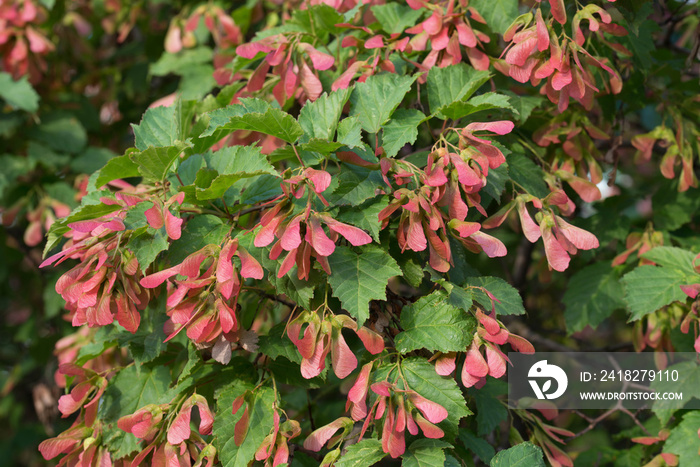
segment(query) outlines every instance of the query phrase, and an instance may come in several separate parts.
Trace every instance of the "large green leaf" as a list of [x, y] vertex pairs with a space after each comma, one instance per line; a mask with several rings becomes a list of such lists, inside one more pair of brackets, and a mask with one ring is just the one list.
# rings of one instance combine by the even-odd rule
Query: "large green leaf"
[[684, 398], [682, 399], [655, 400], [652, 406], [652, 410], [664, 425], [669, 421], [672, 415], [690, 401], [692, 397], [700, 399], [700, 366], [694, 361], [686, 361], [667, 367], [668, 372], [678, 371], [678, 380], [675, 381], [667, 377], [662, 378], [658, 378], [650, 385], [653, 390], [660, 393], [669, 392], [683, 392]]
[[545, 467], [542, 449], [528, 442], [524, 442], [505, 450], [498, 452], [493, 458], [491, 462], [491, 467]]
[[[487, 311], [491, 310], [492, 302], [498, 315], [510, 314], [515, 315], [520, 315], [525, 313], [522, 299], [518, 291], [504, 280], [496, 277], [484, 276], [474, 277], [466, 279], [465, 287], [472, 287], [471, 291], [474, 295], [474, 299], [482, 305]], [[498, 301], [492, 301], [482, 288], [491, 293]]]
[[201, 134], [199, 138], [213, 137], [215, 141], [236, 130], [244, 130], [255, 131], [274, 136], [289, 143], [294, 143], [305, 132], [298, 122], [290, 115], [280, 109], [274, 108], [265, 102], [257, 99], [241, 99], [242, 103], [230, 105], [224, 108], [209, 113], [210, 121], [207, 129]]
[[35, 112], [38, 110], [39, 96], [29, 82], [27, 76], [23, 76], [19, 80], [14, 81], [11, 75], [4, 72], [0, 72], [0, 96], [12, 107], [31, 112]]
[[[467, 449], [468, 449], [475, 454], [486, 464], [490, 464], [491, 460], [495, 455], [495, 451], [492, 445], [487, 441], [482, 438], [478, 437], [465, 429], [460, 429], [459, 438]], [[480, 411], [478, 411], [477, 416], [479, 415]]]
[[277, 174], [274, 168], [268, 161], [265, 155], [261, 154], [260, 146], [229, 146], [204, 156], [207, 166], [207, 170], [213, 170], [217, 172], [206, 178], [206, 182], [200, 183], [199, 174], [204, 172], [198, 172], [198, 179], [196, 185], [196, 197], [200, 200], [214, 199], [222, 196], [233, 184], [239, 180], [265, 174]]
[[387, 196], [381, 196], [374, 199], [370, 199], [356, 207], [352, 206], [342, 208], [336, 218], [339, 221], [353, 225], [369, 232], [375, 241], [379, 243], [379, 236], [381, 225], [378, 219], [378, 215], [382, 210], [388, 206], [389, 200]]
[[444, 449], [453, 447], [445, 441], [434, 439], [418, 439], [411, 444], [402, 456], [402, 467], [444, 467], [446, 459]]
[[619, 281], [622, 267], [613, 268], [609, 261], [590, 265], [577, 272], [570, 280], [562, 300], [566, 307], [565, 314], [567, 329], [569, 333], [580, 331], [588, 325], [594, 328], [613, 313], [617, 308], [624, 308], [623, 289]]
[[476, 407], [476, 419], [478, 427], [478, 435], [484, 435], [490, 433], [502, 422], [508, 418], [508, 411], [504, 405], [497, 397], [507, 394], [507, 383], [501, 380], [489, 378], [484, 386], [478, 389], [474, 388], [469, 388], [469, 393], [474, 399]]
[[358, 166], [348, 165], [344, 166], [342, 171], [338, 177], [338, 184], [333, 193], [327, 196], [327, 200], [334, 205], [347, 205], [356, 206], [375, 196], [377, 188], [384, 184], [380, 171]]
[[679, 467], [690, 467], [697, 466], [700, 456], [700, 438], [698, 435], [698, 430], [700, 426], [700, 411], [690, 411], [685, 414], [681, 423], [672, 430], [663, 447], [663, 452], [675, 454], [679, 456]]
[[143, 227], [131, 237], [127, 245], [130, 250], [133, 251], [138, 261], [140, 269], [144, 271], [151, 265], [160, 252], [167, 250], [169, 245], [168, 241], [168, 237], [163, 228], [158, 230], [150, 229]]
[[314, 101], [307, 101], [306, 105], [301, 109], [299, 116], [299, 123], [304, 132], [301, 142], [306, 143], [315, 138], [330, 141], [334, 140], [336, 129], [340, 120], [343, 108], [349, 97], [351, 89], [347, 88], [345, 89], [336, 91], [329, 94], [324, 94]]
[[448, 352], [453, 351], [465, 351], [471, 342], [475, 326], [475, 319], [469, 314], [450, 304], [448, 294], [444, 291], [436, 291], [429, 295], [422, 297], [416, 302], [409, 306], [402, 309], [401, 316], [401, 325], [404, 330], [396, 336], [395, 342], [396, 350], [404, 354], [411, 351], [422, 348], [432, 351]]
[[544, 198], [550, 193], [544, 181], [544, 173], [541, 168], [524, 155], [518, 153], [514, 153], [506, 157], [509, 170], [509, 174], [513, 182], [530, 194], [539, 198]]
[[395, 260], [387, 253], [379, 247], [372, 245], [360, 247], [361, 253], [357, 253], [348, 247], [338, 247], [332, 255], [328, 258], [332, 273], [327, 279], [333, 290], [333, 295], [340, 299], [344, 309], [348, 311], [357, 321], [361, 326], [369, 316], [369, 301], [374, 300], [386, 300], [386, 287], [390, 278], [402, 274]]
[[368, 467], [374, 465], [386, 456], [382, 449], [382, 442], [376, 439], [365, 439], [348, 447], [345, 454], [334, 464], [337, 467]]
[[53, 150], [73, 154], [77, 154], [84, 150], [87, 143], [87, 132], [77, 118], [61, 114], [54, 114], [53, 116], [44, 118], [41, 124], [30, 129], [29, 134], [32, 138], [44, 144]]
[[487, 71], [478, 71], [464, 63], [460, 63], [442, 68], [434, 67], [429, 72], [427, 81], [428, 87], [428, 97], [431, 114], [444, 117], [441, 112], [454, 104], [461, 105], [461, 101], [469, 98], [481, 85], [487, 81], [490, 75]]
[[177, 140], [181, 140], [180, 127], [178, 116], [178, 110], [179, 106], [173, 105], [169, 107], [157, 107], [148, 109], [145, 113], [139, 125], [132, 124], [135, 137], [135, 145], [139, 150], [143, 151], [150, 147], [165, 147], [174, 145]]
[[496, 109], [502, 109], [509, 110], [518, 116], [518, 112], [511, 104], [508, 96], [491, 92], [470, 98], [467, 102], [457, 102], [441, 110], [441, 113], [451, 119], [458, 119], [480, 111]]
[[171, 381], [170, 368], [165, 365], [142, 365], [138, 367], [133, 365], [122, 370], [111, 379], [100, 403], [100, 417], [103, 422], [104, 432], [104, 442], [114, 454], [116, 458], [122, 457], [138, 450], [139, 440], [132, 434], [124, 432], [117, 427], [117, 422], [119, 418], [133, 413], [140, 408], [149, 404], [161, 404], [170, 402], [174, 395], [168, 389]]
[[482, 16], [491, 30], [502, 35], [519, 15], [517, 0], [472, 0], [469, 5], [477, 10]]
[[181, 238], [173, 242], [168, 251], [168, 256], [172, 264], [179, 264], [189, 255], [209, 244], [213, 244], [220, 245], [226, 233], [230, 231], [230, 226], [224, 223], [222, 219], [216, 216], [204, 214], [195, 217], [183, 225]]
[[[262, 386], [253, 390], [253, 386], [249, 383], [235, 382], [231, 387], [220, 394], [217, 401], [217, 410], [213, 428], [214, 444], [223, 467], [232, 467], [245, 466], [254, 459], [255, 453], [260, 445], [273, 428], [273, 411], [272, 407], [275, 401], [275, 393], [270, 387]], [[249, 401], [249, 426], [246, 436], [239, 447], [234, 443], [234, 434], [235, 426], [242, 416], [245, 408], [241, 408], [236, 414], [232, 414], [232, 404], [234, 399], [249, 390], [253, 391]]]
[[356, 84], [350, 99], [351, 107], [350, 115], [358, 117], [363, 129], [370, 133], [377, 133], [390, 117], [409, 91], [413, 83], [417, 77], [403, 76], [391, 73], [384, 73], [377, 75], [373, 75], [364, 82]]
[[424, 397], [443, 406], [448, 411], [448, 417], [438, 425], [445, 431], [447, 441], [455, 438], [458, 430], [459, 420], [473, 413], [467, 408], [463, 395], [453, 377], [441, 377], [435, 372], [435, 368], [423, 358], [415, 357], [403, 361], [400, 367], [409, 387]]
[[100, 169], [99, 174], [96, 180], [95, 184], [98, 188], [113, 180], [140, 176], [140, 172], [138, 170], [138, 165], [130, 159], [128, 155], [123, 155], [109, 160], [105, 166]]
[[405, 29], [414, 26], [419, 18], [424, 14], [424, 10], [414, 10], [408, 6], [397, 3], [389, 3], [382, 5], [375, 5], [370, 8], [372, 12], [384, 31], [391, 34], [403, 33]]
[[191, 143], [178, 142], [176, 145], [164, 147], [150, 147], [140, 152], [130, 153], [129, 157], [138, 167], [138, 172], [148, 181], [162, 182], [166, 177], [176, 159], [180, 156], [185, 148], [190, 147]]
[[418, 136], [418, 127], [426, 118], [424, 114], [418, 110], [414, 109], [399, 109], [393, 114], [389, 123], [384, 126], [382, 140], [383, 147], [387, 156], [394, 157], [403, 146], [407, 144], [413, 144]]
[[[661, 246], [651, 249], [640, 256], [655, 263], [659, 266], [678, 270], [689, 275], [693, 275], [697, 274], [693, 266], [693, 261], [696, 255], [690, 251], [674, 247]], [[700, 279], [700, 274], [697, 278]]]
[[637, 268], [623, 276], [622, 281], [625, 291], [625, 300], [631, 313], [630, 321], [637, 320], [675, 301], [685, 301], [687, 297], [679, 287], [687, 282], [688, 275], [678, 269], [645, 265]]

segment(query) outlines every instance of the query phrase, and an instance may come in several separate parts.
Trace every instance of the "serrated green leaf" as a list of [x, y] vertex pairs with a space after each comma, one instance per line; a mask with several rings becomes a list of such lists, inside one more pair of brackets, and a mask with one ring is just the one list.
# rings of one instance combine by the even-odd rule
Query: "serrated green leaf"
[[510, 448], [497, 453], [491, 461], [491, 467], [545, 467], [544, 456], [540, 447], [530, 443], [521, 443]]
[[[465, 287], [469, 286], [473, 287], [471, 290], [474, 295], [474, 299], [482, 305], [487, 311], [491, 311], [492, 301], [498, 315], [520, 315], [525, 313], [522, 299], [518, 291], [504, 280], [499, 278], [487, 276], [471, 277], [466, 280]], [[484, 288], [490, 292], [500, 303], [491, 300], [486, 293], [478, 288]]]
[[127, 245], [130, 250], [134, 252], [138, 261], [140, 269], [144, 271], [151, 265], [160, 252], [167, 250], [169, 244], [168, 237], [163, 228], [158, 230], [143, 228], [143, 231], [131, 237]]
[[170, 247], [168, 252], [168, 256], [172, 264], [179, 264], [189, 255], [209, 244], [221, 244], [224, 237], [230, 229], [230, 226], [226, 224], [218, 217], [211, 215], [198, 215], [183, 225], [181, 238], [173, 242]]
[[118, 418], [132, 414], [141, 407], [150, 404], [161, 404], [170, 402], [174, 395], [168, 389], [171, 381], [170, 368], [164, 365], [141, 365], [139, 369], [133, 365], [120, 371], [110, 380], [100, 403], [100, 418], [103, 423], [103, 434], [105, 445], [109, 446], [111, 451], [115, 453], [115, 458], [120, 458], [138, 450], [139, 441], [133, 434], [124, 432], [117, 427]]
[[440, 113], [445, 116], [452, 119], [459, 119], [478, 112], [495, 109], [505, 109], [510, 111], [517, 116], [518, 112], [510, 103], [508, 96], [491, 92], [470, 98], [467, 102], [461, 101], [456, 102], [442, 109]]
[[671, 182], [660, 185], [658, 190], [652, 196], [652, 202], [653, 208], [652, 218], [655, 229], [660, 230], [673, 231], [678, 229], [691, 221], [695, 212], [700, 208], [700, 189], [690, 187], [686, 192], [679, 192]]
[[655, 263], [659, 266], [667, 268], [675, 269], [689, 275], [693, 275], [697, 274], [693, 266], [693, 261], [697, 255], [690, 251], [675, 247], [659, 246], [648, 251], [640, 256]]
[[236, 130], [243, 130], [256, 131], [264, 134], [271, 135], [290, 143], [294, 143], [304, 132], [299, 124], [292, 116], [281, 110], [273, 107], [263, 101], [254, 99], [241, 104], [235, 104], [209, 113], [210, 121], [207, 129], [200, 135], [200, 139], [207, 137], [214, 137], [214, 141], [218, 140]]
[[[660, 393], [671, 392], [682, 392], [684, 397], [681, 399], [655, 400], [652, 405], [652, 410], [659, 419], [663, 426], [667, 424], [673, 414], [678, 410], [682, 408], [694, 397], [700, 400], [700, 365], [694, 361], [685, 361], [668, 367], [666, 370], [670, 371], [677, 370], [679, 379], [675, 381], [669, 378], [662, 379], [660, 378], [650, 384], [651, 388], [655, 391]], [[697, 437], [697, 429], [700, 425], [697, 425], [695, 433]]]
[[[464, 429], [460, 429], [459, 438], [466, 448], [478, 456], [487, 466], [491, 461], [495, 454], [494, 447], [485, 440]], [[476, 415], [479, 416], [479, 410]]]
[[433, 439], [419, 439], [410, 444], [406, 452], [402, 456], [402, 467], [443, 467], [446, 459], [444, 449], [453, 446], [441, 440]]
[[414, 10], [408, 6], [395, 3], [390, 3], [382, 5], [375, 5], [370, 8], [372, 12], [384, 31], [390, 34], [403, 33], [405, 29], [416, 25], [417, 20], [423, 15], [424, 11], [420, 10]]
[[337, 467], [368, 467], [374, 465], [386, 456], [387, 454], [383, 452], [381, 441], [374, 439], [365, 439], [348, 447], [345, 453], [334, 465]]
[[467, 408], [463, 395], [454, 378], [439, 376], [435, 371], [435, 367], [422, 358], [414, 357], [403, 360], [401, 367], [402, 372], [409, 387], [424, 397], [443, 406], [448, 411], [448, 417], [438, 424], [446, 433], [445, 440], [451, 440], [455, 438], [458, 430], [459, 420], [473, 413]]
[[[273, 428], [273, 405], [275, 401], [275, 395], [273, 390], [265, 386], [260, 387], [254, 390], [252, 385], [240, 382], [235, 382], [230, 389], [221, 393], [217, 401], [217, 410], [213, 427], [214, 444], [223, 467], [235, 467], [248, 465], [254, 458], [255, 453], [260, 445]], [[245, 412], [243, 407], [235, 414], [231, 414], [233, 400], [248, 390], [253, 391], [250, 402], [249, 413], [249, 425], [247, 433], [241, 445], [237, 446], [234, 441], [234, 433], [235, 425]]]
[[[200, 169], [195, 182], [197, 199], [202, 200], [220, 198], [233, 184], [239, 180], [265, 174], [277, 174], [274, 168], [268, 161], [265, 155], [261, 154], [260, 148], [256, 146], [229, 146], [213, 153], [209, 153], [204, 156], [208, 169]], [[203, 179], [200, 174], [210, 174]]]
[[357, 148], [363, 146], [361, 135], [361, 129], [362, 129], [360, 121], [358, 117], [347, 117], [341, 121], [338, 128], [337, 141], [350, 148]]
[[105, 166], [100, 169], [96, 182], [96, 187], [101, 187], [109, 182], [114, 180], [132, 177], [136, 177], [140, 176], [140, 172], [138, 170], [138, 165], [126, 155], [123, 155], [109, 160]]
[[169, 107], [157, 107], [149, 109], [144, 114], [140, 124], [132, 124], [135, 137], [135, 145], [139, 150], [143, 151], [150, 147], [166, 147], [175, 145], [176, 141], [182, 139], [180, 132], [179, 122], [177, 118], [177, 106], [173, 105]]
[[474, 0], [470, 3], [470, 7], [474, 7], [482, 16], [491, 30], [503, 35], [519, 14], [517, 0]]
[[405, 96], [410, 90], [411, 86], [418, 76], [400, 76], [391, 72], [370, 76], [365, 82], [356, 84], [350, 99], [351, 105], [350, 116], [357, 116], [363, 129], [370, 133], [377, 133], [382, 125], [386, 123]]
[[335, 137], [336, 128], [338, 127], [343, 108], [350, 96], [351, 88], [336, 91], [329, 94], [325, 93], [313, 102], [307, 101], [306, 105], [301, 109], [299, 116], [299, 124], [305, 133], [299, 142], [306, 143], [315, 138], [322, 140], [333, 141]]
[[395, 347], [399, 352], [404, 354], [417, 349], [424, 348], [428, 350], [445, 352], [456, 351], [465, 351], [471, 342], [476, 323], [472, 316], [450, 304], [448, 294], [444, 291], [436, 291], [429, 295], [422, 297], [410, 306], [404, 307], [401, 313], [401, 325], [404, 331], [398, 334], [395, 340]]
[[268, 356], [274, 360], [281, 356], [294, 363], [300, 364], [302, 359], [296, 347], [287, 336], [285, 331], [287, 323], [283, 322], [272, 327], [266, 336], [259, 336], [259, 351]]
[[150, 147], [140, 152], [129, 154], [129, 158], [138, 166], [138, 172], [147, 180], [152, 181], [161, 182], [165, 179], [173, 164], [185, 148], [192, 147], [190, 143], [179, 142], [177, 145], [165, 147]]
[[366, 245], [360, 248], [361, 253], [357, 254], [351, 249], [343, 246], [337, 247], [335, 251], [328, 259], [331, 269], [333, 273], [327, 279], [333, 290], [333, 295], [339, 299], [344, 307], [357, 321], [360, 326], [364, 323], [369, 316], [369, 301], [374, 300], [386, 300], [386, 287], [390, 278], [402, 274], [396, 262], [390, 255], [380, 248], [374, 245]]
[[[500, 201], [500, 197], [505, 189], [506, 182], [510, 180], [509, 176], [507, 163], [504, 163], [495, 169], [490, 169], [487, 178], [487, 183], [483, 190], [487, 194], [497, 201]], [[497, 143], [493, 143], [497, 148]], [[503, 151], [504, 148], [498, 147]]]
[[461, 105], [461, 101], [467, 99], [483, 84], [487, 81], [490, 75], [487, 71], [478, 71], [464, 63], [460, 63], [442, 68], [434, 67], [430, 70], [427, 80], [428, 88], [428, 95], [430, 110], [433, 115], [437, 115], [444, 119], [443, 110], [449, 112], [448, 107], [454, 104]]
[[351, 165], [346, 165], [338, 177], [338, 185], [331, 195], [327, 195], [327, 200], [334, 205], [349, 205], [356, 206], [373, 197], [376, 195], [376, 189], [383, 185], [384, 183], [379, 170]]
[[4, 72], [0, 72], [0, 96], [12, 107], [34, 113], [38, 110], [39, 96], [29, 82], [27, 76], [23, 76], [19, 80], [15, 81], [10, 74]]
[[508, 411], [504, 405], [499, 401], [498, 397], [507, 393], [507, 383], [501, 380], [489, 378], [484, 386], [478, 389], [474, 388], [469, 388], [469, 393], [474, 399], [476, 407], [476, 418], [479, 436], [486, 435], [494, 430], [500, 423], [508, 418]]
[[544, 174], [541, 168], [524, 155], [518, 153], [514, 153], [506, 157], [507, 162], [511, 179], [530, 194], [539, 198], [544, 198], [550, 193], [544, 181]]
[[384, 127], [382, 137], [382, 144], [387, 156], [394, 157], [404, 145], [414, 143], [418, 134], [418, 127], [426, 118], [422, 112], [414, 109], [398, 109], [392, 116], [391, 120]]
[[582, 330], [589, 324], [593, 329], [611, 315], [614, 310], [625, 307], [625, 303], [622, 298], [624, 291], [619, 281], [621, 276], [622, 267], [613, 268], [610, 261], [590, 265], [582, 269], [572, 276], [563, 297], [562, 301], [566, 307], [565, 312], [567, 331], [573, 333]]
[[631, 314], [630, 320], [635, 321], [675, 301], [685, 301], [687, 297], [679, 286], [687, 283], [687, 275], [681, 271], [669, 268], [646, 265], [637, 268], [623, 276], [622, 281], [625, 292], [625, 301]]
[[385, 195], [374, 199], [370, 199], [356, 207], [343, 207], [335, 218], [339, 221], [353, 225], [369, 232], [373, 239], [378, 243], [381, 224], [378, 219], [379, 212], [388, 206], [389, 200]]
[[698, 435], [698, 430], [700, 426], [700, 411], [692, 411], [685, 414], [680, 424], [672, 429], [663, 447], [663, 452], [675, 454], [679, 456], [679, 467], [691, 467], [697, 464], [700, 459], [700, 438]]

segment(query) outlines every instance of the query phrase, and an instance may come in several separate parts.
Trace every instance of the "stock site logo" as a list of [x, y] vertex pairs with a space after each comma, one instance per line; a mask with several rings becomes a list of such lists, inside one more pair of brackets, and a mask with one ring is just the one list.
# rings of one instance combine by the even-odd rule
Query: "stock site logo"
[[[564, 393], [568, 384], [568, 379], [566, 373], [559, 366], [547, 363], [547, 360], [541, 360], [534, 364], [530, 369], [528, 373], [529, 382], [535, 393], [538, 399], [556, 399]], [[550, 393], [549, 391], [552, 385], [552, 380], [556, 381], [557, 385], [555, 391]], [[538, 379], [546, 379], [541, 386]]]

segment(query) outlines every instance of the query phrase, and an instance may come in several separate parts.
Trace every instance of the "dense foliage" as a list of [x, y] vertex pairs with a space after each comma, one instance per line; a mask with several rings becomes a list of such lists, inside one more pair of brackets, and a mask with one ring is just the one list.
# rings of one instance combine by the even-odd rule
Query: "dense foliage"
[[[608, 1], [424, 0], [249, 0], [234, 6], [210, 2], [9, 0], [0, 4], [2, 171], [0, 175], [2, 345], [1, 453], [12, 463], [42, 466], [41, 457], [61, 465], [338, 465], [413, 465], [694, 466], [700, 455], [700, 413], [663, 400], [638, 413], [615, 409], [604, 413], [560, 411], [548, 404], [516, 405], [506, 399], [507, 352], [620, 350], [656, 352], [659, 366], [671, 365], [664, 351], [700, 352], [700, 259], [698, 171], [700, 150], [699, 21], [695, 2]], [[700, 382], [697, 365], [682, 384], [692, 387]]]

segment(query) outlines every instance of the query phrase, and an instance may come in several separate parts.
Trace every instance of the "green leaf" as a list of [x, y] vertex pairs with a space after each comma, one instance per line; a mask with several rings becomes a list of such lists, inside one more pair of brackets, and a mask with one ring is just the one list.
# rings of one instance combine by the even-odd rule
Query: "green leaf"
[[358, 117], [348, 117], [339, 122], [337, 141], [343, 144], [349, 148], [357, 148], [363, 146], [361, 135], [361, 129], [362, 129], [360, 121]]
[[438, 425], [445, 431], [447, 440], [454, 439], [457, 435], [459, 420], [473, 413], [467, 408], [463, 395], [454, 378], [439, 376], [435, 371], [435, 367], [422, 358], [415, 357], [404, 360], [400, 367], [409, 387], [424, 397], [443, 406], [448, 412], [448, 418]]
[[640, 256], [655, 263], [660, 266], [677, 270], [686, 274], [693, 275], [697, 274], [693, 266], [693, 261], [697, 254], [680, 248], [663, 246], [658, 246], [648, 251]]
[[41, 124], [33, 128], [29, 131], [29, 135], [35, 140], [45, 144], [50, 148], [57, 151], [73, 154], [78, 154], [84, 149], [87, 143], [87, 133], [85, 129], [75, 117], [69, 116], [55, 115], [57, 116], [45, 118]]
[[[260, 445], [273, 428], [273, 411], [272, 407], [275, 401], [275, 394], [271, 388], [263, 386], [254, 390], [252, 385], [238, 381], [227, 390], [221, 393], [217, 401], [217, 412], [214, 420], [213, 433], [214, 438], [213, 442], [223, 467], [232, 467], [245, 466], [254, 459], [255, 453]], [[249, 426], [246, 436], [240, 446], [236, 446], [234, 439], [234, 433], [235, 425], [244, 413], [244, 406], [235, 414], [231, 414], [233, 400], [248, 390], [253, 391], [248, 401], [250, 405], [249, 410]]]
[[382, 442], [376, 439], [365, 439], [348, 447], [345, 454], [334, 464], [337, 467], [368, 467], [374, 465], [386, 456], [382, 449]]
[[498, 452], [491, 461], [491, 467], [545, 467], [542, 449], [528, 442], [524, 442], [505, 450]]
[[424, 348], [430, 351], [448, 352], [453, 351], [464, 352], [471, 342], [476, 325], [475, 320], [472, 316], [448, 303], [448, 294], [443, 291], [436, 291], [429, 295], [422, 297], [410, 306], [404, 307], [401, 313], [401, 327], [405, 330], [396, 336], [395, 343], [397, 351], [404, 354], [417, 349]]
[[[485, 440], [476, 436], [472, 433], [461, 428], [459, 435], [459, 438], [466, 448], [478, 456], [487, 466], [491, 461], [495, 454], [494, 448]], [[480, 414], [477, 411], [477, 416]]]
[[[508, 172], [508, 167], [507, 163], [504, 163], [495, 169], [490, 169], [487, 178], [487, 183], [483, 190], [487, 194], [497, 201], [500, 201], [501, 195], [505, 189], [506, 182], [510, 180]], [[503, 151], [505, 148], [500, 147], [495, 143], [491, 143]], [[507, 155], [507, 152], [503, 153]]]
[[685, 302], [687, 297], [681, 289], [680, 285], [686, 284], [687, 275], [681, 271], [669, 268], [645, 265], [637, 268], [623, 276], [622, 281], [625, 291], [625, 300], [631, 313], [630, 320], [635, 321], [675, 301]]
[[444, 449], [453, 447], [448, 443], [435, 439], [419, 439], [410, 444], [406, 452], [402, 456], [402, 467], [443, 467], [445, 463], [445, 456]]
[[373, 239], [379, 243], [379, 236], [381, 225], [378, 219], [378, 213], [389, 205], [389, 199], [385, 195], [374, 199], [370, 199], [356, 207], [343, 207], [335, 218], [339, 221], [353, 225], [369, 232]]
[[281, 322], [271, 328], [268, 334], [259, 338], [259, 351], [268, 356], [274, 360], [281, 356], [294, 363], [300, 364], [302, 359], [296, 347], [287, 336], [285, 331], [286, 327], [286, 322]]
[[469, 7], [474, 7], [482, 16], [491, 30], [503, 35], [519, 14], [517, 0], [472, 0]]
[[505, 109], [510, 111], [517, 115], [518, 111], [510, 104], [509, 97], [502, 94], [490, 92], [472, 98], [465, 102], [456, 102], [441, 110], [441, 114], [447, 117], [455, 120], [482, 111], [496, 109]]
[[138, 261], [140, 269], [144, 271], [151, 265], [159, 253], [168, 249], [168, 237], [163, 228], [156, 230], [143, 228], [143, 231], [131, 237], [127, 245], [128, 248], [134, 252]]
[[110, 447], [116, 458], [120, 458], [138, 450], [139, 441], [133, 434], [124, 432], [117, 427], [118, 418], [132, 414], [140, 408], [150, 404], [160, 404], [169, 403], [174, 395], [168, 389], [171, 381], [170, 368], [165, 365], [142, 365], [138, 368], [133, 365], [118, 372], [115, 377], [111, 379], [100, 403], [100, 417], [103, 422], [104, 431], [103, 433], [105, 445]]
[[162, 182], [166, 177], [172, 166], [175, 161], [186, 147], [191, 147], [190, 143], [179, 142], [176, 146], [160, 147], [150, 147], [140, 152], [128, 154], [130, 158], [138, 167], [138, 172], [147, 180], [151, 181]]
[[544, 98], [539, 96], [519, 96], [513, 94], [510, 100], [510, 104], [517, 110], [519, 117], [519, 123], [523, 123], [527, 121], [533, 110], [535, 109], [544, 102]]
[[691, 188], [684, 192], [679, 192], [671, 182], [667, 182], [666, 184], [660, 185], [658, 190], [652, 196], [652, 205], [654, 206], [652, 217], [655, 229], [662, 230], [673, 231], [690, 222], [693, 216], [700, 208], [700, 189]]
[[505, 395], [508, 389], [505, 381], [489, 378], [484, 386], [480, 389], [470, 388], [469, 393], [474, 399], [476, 407], [476, 418], [479, 435], [486, 435], [490, 433], [502, 422], [508, 418], [508, 411], [504, 405], [498, 398], [498, 396]]
[[213, 58], [213, 52], [211, 48], [204, 46], [200, 46], [190, 49], [184, 49], [178, 53], [172, 53], [164, 52], [156, 62], [151, 64], [149, 68], [150, 73], [155, 76], [165, 76], [171, 73], [182, 75], [185, 69], [189, 67], [194, 67], [211, 62]]
[[347, 247], [337, 247], [334, 253], [328, 258], [329, 264], [333, 273], [327, 279], [333, 290], [333, 295], [339, 299], [344, 307], [357, 321], [360, 326], [364, 323], [369, 316], [369, 301], [374, 300], [386, 300], [386, 287], [390, 278], [402, 274], [396, 262], [390, 255], [380, 248], [374, 245], [366, 245], [360, 248], [360, 254]]
[[23, 76], [19, 80], [14, 81], [11, 75], [4, 72], [0, 72], [0, 96], [12, 107], [34, 113], [38, 110], [39, 96], [29, 82], [27, 76]]
[[384, 126], [382, 138], [382, 144], [387, 156], [394, 157], [403, 146], [407, 144], [414, 144], [418, 135], [418, 127], [426, 118], [424, 114], [418, 110], [412, 109], [399, 109], [393, 114], [391, 119], [388, 124]]
[[196, 197], [200, 200], [205, 200], [219, 198], [238, 180], [264, 174], [277, 174], [274, 168], [268, 161], [265, 155], [261, 154], [260, 146], [228, 146], [213, 153], [209, 153], [204, 156], [209, 170], [215, 170], [217, 175], [213, 174], [206, 183], [196, 182]]
[[475, 277], [467, 278], [465, 286], [473, 287], [472, 291], [475, 300], [481, 304], [489, 312], [492, 306], [492, 301], [485, 292], [476, 287], [484, 288], [490, 292], [500, 302], [493, 302], [497, 315], [520, 315], [525, 313], [522, 299], [518, 291], [504, 280], [496, 277], [485, 276]]
[[301, 142], [306, 143], [315, 138], [330, 141], [334, 141], [336, 129], [340, 120], [343, 108], [349, 97], [351, 89], [347, 88], [345, 89], [336, 91], [329, 94], [325, 93], [313, 102], [307, 101], [306, 105], [301, 109], [299, 116], [299, 123], [304, 132]]
[[622, 298], [624, 291], [619, 281], [623, 267], [612, 268], [610, 260], [590, 265], [582, 269], [572, 276], [563, 297], [562, 301], [566, 307], [565, 312], [567, 331], [573, 333], [582, 330], [589, 324], [593, 329], [611, 315], [613, 311], [619, 308], [624, 308], [625, 303]]
[[106, 165], [99, 170], [99, 174], [95, 183], [98, 188], [103, 186], [109, 182], [114, 180], [140, 176], [140, 172], [138, 170], [138, 165], [130, 159], [128, 155], [123, 155], [109, 160]]
[[431, 113], [439, 116], [444, 119], [443, 111], [449, 112], [448, 107], [456, 103], [460, 106], [462, 100], [467, 99], [483, 84], [487, 81], [490, 75], [487, 71], [478, 71], [464, 63], [460, 63], [442, 68], [434, 67], [430, 70], [427, 80], [428, 88], [428, 96]]
[[[682, 392], [684, 397], [682, 400], [673, 399], [665, 400], [655, 400], [652, 406], [652, 410], [664, 426], [669, 421], [672, 415], [690, 401], [692, 397], [700, 400], [700, 365], [694, 361], [685, 361], [671, 366], [666, 369], [670, 372], [674, 370], [678, 370], [678, 380], [674, 381], [667, 378], [663, 380], [659, 379], [651, 383], [651, 388], [657, 392]], [[700, 425], [697, 425], [695, 434], [697, 438], [697, 429]]]
[[403, 33], [405, 29], [416, 25], [417, 20], [423, 15], [424, 11], [420, 10], [414, 10], [408, 6], [395, 3], [390, 3], [382, 5], [375, 5], [370, 8], [372, 12], [384, 31], [390, 34]]
[[530, 194], [539, 198], [544, 198], [550, 193], [544, 181], [544, 174], [541, 168], [524, 155], [518, 153], [514, 153], [506, 157], [507, 162], [511, 179]]
[[176, 105], [172, 105], [169, 107], [157, 107], [149, 109], [146, 111], [139, 125], [132, 124], [135, 137], [135, 145], [141, 152], [150, 147], [165, 147], [175, 145], [176, 141], [182, 139]]
[[370, 76], [365, 82], [356, 84], [350, 99], [351, 105], [350, 116], [357, 116], [363, 129], [370, 133], [378, 133], [382, 125], [386, 123], [394, 111], [403, 100], [405, 95], [409, 92], [412, 85], [418, 75], [413, 77], [407, 76], [400, 76], [391, 72]]
[[209, 244], [221, 244], [224, 237], [229, 231], [230, 226], [224, 223], [221, 218], [211, 215], [198, 215], [191, 220], [184, 224], [182, 232], [181, 238], [173, 242], [169, 249], [168, 256], [170, 260], [171, 264], [179, 264], [189, 255]]
[[369, 168], [351, 165], [347, 164], [343, 169], [338, 177], [338, 185], [331, 195], [327, 195], [327, 200], [334, 205], [349, 205], [356, 206], [377, 195], [375, 190], [384, 184], [380, 171]]
[[290, 115], [280, 109], [274, 108], [265, 102], [257, 99], [242, 99], [243, 103], [230, 105], [224, 108], [208, 113], [211, 119], [208, 127], [200, 136], [200, 138], [213, 136], [216, 141], [236, 130], [244, 130], [255, 131], [277, 137], [289, 143], [294, 143], [305, 132], [298, 122]]
[[672, 430], [663, 447], [663, 452], [675, 454], [679, 456], [679, 467], [689, 467], [697, 465], [700, 455], [700, 439], [698, 435], [698, 427], [700, 427], [700, 411], [691, 411], [685, 414], [681, 423]]

